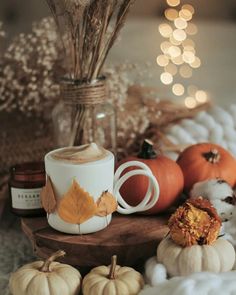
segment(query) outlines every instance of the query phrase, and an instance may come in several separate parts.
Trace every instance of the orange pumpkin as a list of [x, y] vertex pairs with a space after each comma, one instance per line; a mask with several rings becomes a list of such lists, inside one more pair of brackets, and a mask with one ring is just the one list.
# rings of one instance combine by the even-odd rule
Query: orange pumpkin
[[234, 157], [226, 150], [218, 145], [209, 143], [202, 143], [200, 144], [192, 145], [183, 151], [178, 158], [177, 162], [180, 166], [182, 170], [184, 175], [185, 189], [186, 192], [190, 191], [194, 184], [198, 182], [216, 178], [222, 179], [229, 183], [233, 187], [236, 183], [236, 161]]
[[[152, 208], [143, 214], [155, 214], [163, 211], [170, 207], [176, 200], [183, 190], [184, 180], [182, 172], [179, 166], [172, 160], [163, 155], [157, 155], [153, 149], [153, 144], [149, 140], [145, 140], [140, 153], [137, 157], [132, 156], [125, 159], [118, 164], [118, 166], [126, 162], [131, 161], [140, 161], [146, 164], [151, 170], [154, 175], [158, 181], [160, 188], [160, 194], [159, 199], [156, 205]], [[147, 177], [138, 175], [132, 177], [125, 182], [120, 191], [122, 196], [127, 203], [133, 206], [138, 205], [143, 199], [145, 195], [148, 188], [148, 181]], [[125, 173], [135, 169], [135, 167], [129, 167], [123, 172]]]

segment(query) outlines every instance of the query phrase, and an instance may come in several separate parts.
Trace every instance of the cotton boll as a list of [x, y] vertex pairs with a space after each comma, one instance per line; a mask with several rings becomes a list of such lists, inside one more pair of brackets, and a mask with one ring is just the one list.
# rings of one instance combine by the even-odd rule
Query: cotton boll
[[157, 261], [156, 257], [152, 257], [146, 262], [145, 267], [145, 273], [148, 283], [152, 286], [156, 286], [163, 282], [167, 280], [167, 272], [165, 267], [163, 264], [157, 263]]
[[190, 193], [190, 197], [192, 198], [196, 198], [200, 196], [201, 196], [209, 200], [216, 209], [218, 213], [222, 220], [222, 221], [226, 221], [232, 218], [233, 212], [235, 209], [235, 196], [233, 191], [229, 184], [224, 181], [217, 179], [212, 179], [214, 180], [209, 180], [201, 182], [196, 183]]
[[198, 122], [203, 125], [210, 130], [214, 128], [215, 128], [216, 122], [212, 116], [205, 112], [201, 112], [197, 114], [195, 118], [196, 122]]
[[231, 115], [226, 111], [222, 108], [218, 106], [213, 106], [209, 112], [209, 114], [213, 116], [217, 122], [221, 124], [222, 125], [229, 126], [233, 127], [234, 125], [234, 120], [233, 120]]

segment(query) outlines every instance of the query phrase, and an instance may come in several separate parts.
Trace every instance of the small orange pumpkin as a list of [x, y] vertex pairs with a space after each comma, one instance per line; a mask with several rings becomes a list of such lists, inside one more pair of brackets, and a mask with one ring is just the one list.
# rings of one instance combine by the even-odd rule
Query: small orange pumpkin
[[[151, 170], [154, 175], [158, 181], [160, 188], [160, 194], [159, 199], [157, 203], [154, 207], [149, 210], [144, 212], [144, 214], [155, 214], [163, 211], [170, 207], [176, 200], [183, 190], [184, 182], [183, 174], [180, 167], [172, 160], [163, 155], [157, 155], [153, 148], [153, 144], [150, 140], [145, 140], [143, 144], [142, 149], [138, 157], [131, 156], [121, 161], [118, 165], [118, 167], [122, 164], [129, 161], [139, 161], [145, 163]], [[145, 195], [148, 188], [148, 178], [144, 176], [137, 175], [132, 177], [125, 182], [121, 188], [120, 192], [125, 201], [132, 206], [138, 205], [143, 199]], [[123, 172], [125, 173], [131, 171], [135, 169], [135, 167], [129, 167]]]
[[236, 183], [236, 159], [226, 150], [220, 146], [215, 144], [209, 143], [202, 143], [193, 145], [184, 150], [180, 155], [177, 161], [183, 172], [184, 176], [185, 190], [186, 192], [190, 191], [194, 184], [198, 182], [216, 178], [222, 179], [229, 183], [233, 187]]

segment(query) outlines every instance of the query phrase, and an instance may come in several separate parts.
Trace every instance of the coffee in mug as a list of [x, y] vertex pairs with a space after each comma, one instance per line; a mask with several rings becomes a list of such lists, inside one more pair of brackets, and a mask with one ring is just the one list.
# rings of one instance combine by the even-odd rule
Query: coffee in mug
[[[77, 147], [67, 147], [49, 152], [45, 157], [45, 167], [47, 176], [50, 177], [56, 199], [59, 204], [63, 198], [71, 188], [73, 182], [76, 182], [82, 190], [92, 196], [94, 203], [96, 203], [104, 192], [112, 194], [118, 203], [117, 211], [122, 214], [130, 214], [148, 210], [156, 204], [159, 196], [159, 184], [148, 166], [138, 161], [132, 161], [124, 164], [119, 167], [114, 175], [115, 165], [115, 159], [113, 154], [109, 151], [93, 143]], [[105, 228], [111, 222], [112, 214], [105, 216], [94, 216], [80, 224], [74, 224], [67, 222], [61, 218], [56, 208], [55, 212], [48, 214], [48, 221], [50, 226], [59, 231], [72, 234], [86, 234], [96, 232]], [[141, 203], [135, 207], [133, 207], [126, 203], [120, 194], [120, 188], [126, 180], [135, 175], [146, 175], [149, 179], [149, 186], [146, 195]], [[138, 168], [123, 175], [124, 170], [130, 166], [134, 166]]]

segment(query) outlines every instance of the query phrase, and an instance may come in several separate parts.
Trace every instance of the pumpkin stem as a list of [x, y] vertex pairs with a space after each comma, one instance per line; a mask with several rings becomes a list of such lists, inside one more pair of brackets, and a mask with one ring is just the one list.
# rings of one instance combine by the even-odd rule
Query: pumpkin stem
[[115, 272], [117, 263], [117, 257], [115, 254], [113, 257], [112, 255], [110, 270], [108, 277], [110, 280], [114, 280], [116, 276]]
[[145, 139], [142, 145], [140, 153], [138, 154], [138, 158], [145, 159], [153, 159], [157, 158], [157, 153], [154, 151], [153, 146], [153, 142], [151, 140]]
[[213, 164], [215, 164], [219, 162], [221, 157], [219, 151], [216, 149], [214, 149], [209, 152], [203, 154], [204, 158], [209, 162]]
[[39, 271], [44, 272], [50, 272], [50, 267], [51, 263], [57, 259], [57, 258], [65, 256], [66, 253], [64, 252], [66, 251], [60, 250], [58, 251], [53, 254], [47, 259], [39, 270]]

